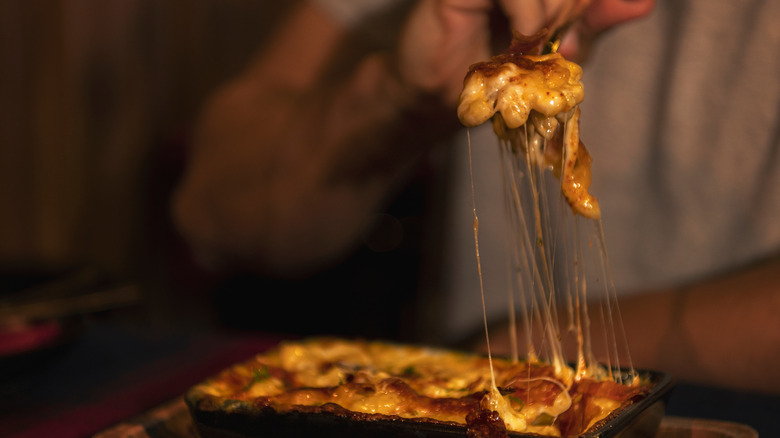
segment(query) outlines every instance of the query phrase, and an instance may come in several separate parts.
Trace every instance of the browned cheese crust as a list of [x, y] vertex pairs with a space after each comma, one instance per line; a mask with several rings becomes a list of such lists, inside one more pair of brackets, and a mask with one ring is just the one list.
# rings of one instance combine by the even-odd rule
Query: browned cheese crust
[[459, 119], [467, 127], [478, 126], [492, 118], [494, 130], [500, 139], [509, 143], [513, 152], [524, 154], [534, 165], [551, 168], [561, 181], [561, 190], [574, 212], [589, 218], [600, 218], [600, 209], [597, 199], [588, 192], [591, 182], [591, 158], [579, 138], [579, 105], [584, 98], [584, 90], [581, 82], [582, 70], [577, 64], [566, 60], [558, 53], [543, 55], [531, 55], [511, 49], [508, 53], [495, 56], [488, 61], [477, 63], [471, 66], [465, 78], [458, 108]]
[[[553, 367], [545, 364], [493, 359], [493, 368], [501, 399], [509, 411], [497, 412], [491, 399], [491, 374], [488, 359], [482, 356], [422, 347], [374, 342], [316, 338], [300, 342], [283, 343], [278, 348], [234, 366], [192, 389], [188, 396], [219, 406], [239, 401], [249, 403], [258, 410], [271, 408], [276, 412], [341, 412], [362, 421], [371, 418], [388, 418], [459, 425], [469, 430], [506, 430], [552, 436], [575, 436], [647, 391], [645, 385], [627, 386], [604, 380], [585, 379], [567, 385], [568, 376], [556, 376]], [[501, 420], [500, 425], [495, 424], [495, 416]]]

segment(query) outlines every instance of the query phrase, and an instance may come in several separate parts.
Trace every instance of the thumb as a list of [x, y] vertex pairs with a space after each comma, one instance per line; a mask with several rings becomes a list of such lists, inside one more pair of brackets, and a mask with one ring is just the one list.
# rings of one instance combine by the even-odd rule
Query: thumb
[[532, 35], [544, 27], [547, 19], [545, 12], [545, 4], [543, 0], [529, 0], [525, 1], [511, 0], [502, 0], [499, 4], [509, 20], [512, 29], [517, 31], [525, 35]]

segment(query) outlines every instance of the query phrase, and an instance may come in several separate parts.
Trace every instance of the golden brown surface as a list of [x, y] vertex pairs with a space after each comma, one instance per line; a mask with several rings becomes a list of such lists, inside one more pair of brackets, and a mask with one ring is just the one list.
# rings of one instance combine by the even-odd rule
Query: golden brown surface
[[496, 390], [492, 385], [489, 359], [482, 356], [422, 347], [373, 342], [332, 339], [313, 339], [308, 341], [284, 343], [275, 349], [224, 371], [214, 378], [193, 389], [203, 395], [218, 400], [235, 400], [248, 401], [259, 407], [271, 407], [278, 412], [334, 404], [352, 412], [406, 418], [423, 418], [465, 425], [470, 414], [475, 420], [496, 411], [508, 430], [535, 433], [547, 436], [566, 436], [579, 434], [625, 403], [646, 392], [647, 386], [625, 386], [610, 381], [585, 378], [575, 382], [570, 369], [558, 374], [551, 366], [541, 363], [517, 362], [500, 359], [493, 360]]
[[589, 218], [600, 218], [600, 210], [597, 199], [589, 192], [591, 181], [591, 158], [579, 139], [579, 105], [584, 98], [581, 66], [566, 60], [558, 53], [543, 55], [529, 55], [511, 50], [507, 53], [495, 56], [488, 61], [472, 65], [466, 76], [458, 107], [458, 117], [466, 127], [477, 126], [492, 118], [494, 130], [501, 140], [509, 142], [512, 150], [521, 152], [537, 166], [550, 167], [561, 181], [562, 193], [576, 213]]
[[486, 62], [477, 63], [471, 66], [465, 80], [458, 107], [458, 115], [462, 123], [467, 126], [478, 126], [499, 112], [509, 128], [517, 128], [525, 124], [531, 111], [536, 111], [548, 117], [568, 112], [582, 101], [584, 94], [581, 82], [582, 70], [577, 64], [567, 61], [558, 53], [537, 56], [533, 55], [508, 54], [499, 55]]

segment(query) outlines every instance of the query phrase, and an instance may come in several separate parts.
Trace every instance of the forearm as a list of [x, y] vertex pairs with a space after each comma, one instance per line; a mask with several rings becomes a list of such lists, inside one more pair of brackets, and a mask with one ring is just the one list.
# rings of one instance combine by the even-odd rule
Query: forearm
[[[776, 374], [780, 361], [780, 261], [776, 258], [760, 265], [688, 287], [673, 290], [652, 292], [625, 297], [619, 300], [619, 312], [612, 310], [612, 323], [605, 322], [607, 312], [601, 309], [608, 303], [599, 301], [589, 303], [590, 335], [593, 353], [597, 361], [614, 365], [616, 353], [622, 367], [628, 365], [625, 346], [627, 342], [632, 365], [636, 368], [668, 372], [679, 381], [776, 394], [780, 394], [780, 379]], [[510, 341], [506, 324], [490, 330], [491, 349], [498, 354], [508, 354]], [[576, 346], [572, 336], [565, 336], [565, 345], [568, 358], [576, 358]], [[517, 339], [524, 339], [523, 325], [519, 324]]]
[[[507, 28], [494, 32], [490, 27], [496, 2], [489, 0], [421, 0], [408, 15], [392, 53], [362, 53], [344, 58], [344, 49], [364, 47], [364, 41], [346, 41], [347, 32], [311, 3], [304, 1], [278, 33], [269, 49], [241, 76], [218, 92], [206, 107], [197, 130], [195, 152], [174, 200], [174, 216], [180, 231], [198, 253], [211, 264], [240, 265], [279, 273], [320, 265], [345, 253], [355, 244], [367, 215], [387, 198], [417, 156], [437, 139], [459, 127], [454, 109], [469, 64], [487, 59], [496, 45], [504, 49], [509, 43]], [[524, 8], [514, 0], [499, 1], [513, 27], [529, 34], [542, 24], [561, 18], [544, 15], [545, 8]]]
[[[201, 255], [212, 263], [222, 263], [283, 273], [320, 265], [353, 247], [371, 211], [377, 209], [400, 181], [405, 170], [441, 130], [429, 129], [440, 123], [448, 124], [435, 102], [427, 112], [425, 99], [400, 81], [394, 69], [393, 57], [385, 53], [368, 54], [353, 65], [344, 65], [335, 77], [328, 61], [339, 51], [345, 34], [310, 9], [295, 19], [314, 23], [291, 23], [290, 29], [321, 29], [303, 40], [294, 35], [286, 36], [242, 76], [218, 92], [207, 106], [199, 126], [192, 161], [176, 199], [175, 214], [181, 230]], [[323, 83], [326, 71], [330, 79]]]
[[780, 393], [780, 381], [775, 372], [780, 366], [780, 265], [780, 261], [774, 260], [753, 268], [686, 288], [661, 293], [635, 296], [621, 301], [620, 307], [635, 366], [666, 371], [685, 381]]

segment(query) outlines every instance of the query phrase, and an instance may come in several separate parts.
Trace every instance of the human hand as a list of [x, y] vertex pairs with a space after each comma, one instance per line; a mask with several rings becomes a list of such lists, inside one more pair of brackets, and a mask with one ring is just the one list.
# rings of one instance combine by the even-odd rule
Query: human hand
[[[584, 59], [594, 39], [602, 32], [618, 24], [647, 14], [653, 7], [655, 0], [422, 0], [413, 12], [402, 35], [398, 56], [398, 68], [402, 82], [423, 93], [440, 96], [446, 104], [455, 104], [462, 87], [463, 78], [470, 64], [488, 59], [494, 52], [491, 47], [508, 47], [511, 29], [526, 35], [532, 35], [544, 28], [548, 28], [548, 35], [564, 26], [569, 28], [558, 51], [566, 57], [578, 61]], [[510, 29], [500, 29], [494, 20], [497, 5]], [[506, 41], [496, 41], [504, 37]]]
[[586, 8], [582, 9], [577, 19], [572, 23], [571, 27], [564, 37], [558, 50], [566, 58], [576, 62], [583, 62], [587, 57], [597, 37], [606, 31], [620, 24], [645, 16], [651, 12], [656, 0], [591, 0]]

